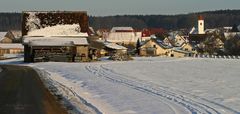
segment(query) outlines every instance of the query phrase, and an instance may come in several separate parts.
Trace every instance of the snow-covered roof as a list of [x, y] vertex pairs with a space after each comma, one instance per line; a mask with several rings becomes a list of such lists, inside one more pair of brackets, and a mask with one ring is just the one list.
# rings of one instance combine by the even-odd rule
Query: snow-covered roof
[[154, 39], [156, 38], [152, 38], [148, 40], [147, 40], [142, 43], [141, 44], [141, 49], [143, 45], [147, 44], [147, 42], [152, 41], [154, 42], [161, 47], [165, 49], [169, 49], [173, 47], [165, 44], [164, 43], [164, 42], [160, 40]]
[[88, 37], [88, 35], [89, 34], [80, 32], [81, 30], [80, 26], [78, 24], [74, 24], [70, 25], [66, 24], [68, 25], [61, 25], [51, 26], [39, 29], [35, 29], [27, 33], [29, 34], [26, 36], [46, 36], [44, 37], [48, 36], [46, 37], [51, 36], [73, 36]]
[[15, 38], [21, 38], [22, 37], [22, 33], [21, 30], [11, 30], [11, 31]]
[[137, 40], [141, 37], [137, 35], [133, 32], [111, 32], [108, 37], [107, 40], [107, 41], [112, 42], [137, 42]]
[[198, 29], [194, 27], [190, 30], [189, 34], [197, 34], [198, 33]]
[[0, 48], [3, 49], [12, 49], [10, 48], [14, 49], [12, 48], [17, 49], [23, 49], [24, 48], [22, 44], [18, 43], [10, 43], [8, 44], [4, 43], [0, 43]]
[[231, 27], [222, 27], [225, 29], [231, 30], [233, 28]]
[[75, 38], [59, 37], [26, 37], [25, 39], [24, 37], [23, 44], [27, 44], [31, 46], [66, 46], [81, 45], [89, 45], [87, 39], [88, 38]]
[[104, 43], [107, 48], [109, 48], [119, 50], [127, 50], [127, 48], [123, 46], [113, 43], [110, 43], [106, 42]]
[[133, 31], [135, 30], [131, 27], [113, 27], [111, 30], [111, 32], [122, 31]]
[[0, 32], [0, 41], [4, 38], [7, 33], [8, 32]]
[[74, 45], [73, 41], [60, 40], [56, 41], [55, 39], [37, 39], [39, 40], [34, 40], [29, 42], [29, 46], [74, 46]]

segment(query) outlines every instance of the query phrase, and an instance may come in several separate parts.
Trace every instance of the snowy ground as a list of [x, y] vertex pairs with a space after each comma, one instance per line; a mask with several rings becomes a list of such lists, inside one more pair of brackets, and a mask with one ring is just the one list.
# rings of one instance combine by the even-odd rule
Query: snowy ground
[[[75, 94], [75, 96], [80, 97], [86, 101], [88, 105], [103, 113], [110, 114], [131, 114], [135, 113], [142, 114], [203, 114], [240, 114], [240, 74], [239, 70], [240, 66], [240, 60], [236, 59], [205, 59], [183, 58], [179, 59], [175, 58], [163, 58], [158, 57], [154, 58], [137, 58], [133, 61], [123, 62], [106, 61], [91, 63], [57, 63], [53, 62], [43, 63], [35, 63], [30, 65], [43, 71], [47, 71], [50, 75], [47, 75], [49, 79], [54, 81], [66, 87]], [[69, 102], [73, 102], [71, 98]]]

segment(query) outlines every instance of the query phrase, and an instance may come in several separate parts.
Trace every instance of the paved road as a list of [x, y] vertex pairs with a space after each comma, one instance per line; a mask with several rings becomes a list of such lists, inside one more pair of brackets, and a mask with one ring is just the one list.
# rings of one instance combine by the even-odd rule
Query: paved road
[[65, 114], [67, 113], [65, 109], [61, 106], [43, 85], [43, 84], [39, 78], [37, 73], [32, 69], [29, 67], [17, 66], [5, 65], [1, 66], [0, 64], [0, 66], [3, 70], [0, 74], [0, 114]]

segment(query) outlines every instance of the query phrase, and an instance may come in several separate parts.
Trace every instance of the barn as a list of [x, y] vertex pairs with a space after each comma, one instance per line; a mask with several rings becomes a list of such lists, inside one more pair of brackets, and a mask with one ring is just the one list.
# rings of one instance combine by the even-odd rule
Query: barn
[[87, 40], [88, 36], [87, 32], [89, 27], [88, 24], [88, 19], [87, 12], [81, 11], [28, 11], [22, 13], [23, 17], [22, 22], [22, 33], [24, 49], [24, 61], [27, 62], [55, 61], [59, 62], [67, 62], [88, 61], [88, 45], [89, 45]]

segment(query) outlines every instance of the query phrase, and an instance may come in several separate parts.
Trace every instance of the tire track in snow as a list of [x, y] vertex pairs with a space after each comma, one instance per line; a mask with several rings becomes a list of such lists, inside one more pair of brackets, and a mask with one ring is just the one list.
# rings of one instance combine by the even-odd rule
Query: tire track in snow
[[[123, 75], [115, 72], [110, 69], [103, 67], [102, 65], [98, 66], [92, 66], [90, 65], [85, 67], [88, 71], [101, 78], [103, 78], [114, 83], [118, 83], [126, 86], [139, 91], [151, 94], [151, 95], [163, 98], [169, 101], [182, 106], [189, 110], [192, 114], [223, 114], [219, 112], [219, 111], [212, 107], [200, 102], [201, 99], [194, 99], [192, 98], [184, 97], [182, 96], [186, 94], [181, 95], [181, 94], [168, 91], [162, 87], [158, 85], [154, 84], [148, 84], [143, 82], [136, 79], [127, 79], [126, 76]], [[239, 114], [238, 112], [233, 110], [233, 109], [225, 107], [226, 106], [217, 105], [217, 106], [221, 108], [222, 109], [224, 109], [230, 113], [235, 114]], [[216, 104], [213, 103], [205, 100], [204, 102], [207, 103], [205, 102], [212, 104], [212, 105], [216, 105]]]
[[[95, 106], [88, 102], [83, 98], [79, 95], [73, 90], [60, 82], [51, 78], [51, 73], [47, 72], [48, 71], [37, 69], [39, 68], [34, 68], [37, 73], [38, 71], [38, 75], [39, 74], [46, 85], [45, 86], [53, 92], [51, 93], [57, 96], [62, 96], [60, 97], [64, 98], [64, 103], [65, 101], [68, 108], [70, 103], [73, 107], [74, 108], [76, 108], [77, 112], [68, 112], [73, 114], [78, 113], [83, 114], [87, 113], [86, 114], [90, 113], [93, 114], [102, 114], [102, 112], [95, 107]], [[75, 107], [76, 103], [78, 106]], [[73, 98], [78, 98], [76, 99], [71, 99]], [[74, 100], [74, 102], [71, 101]]]

